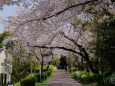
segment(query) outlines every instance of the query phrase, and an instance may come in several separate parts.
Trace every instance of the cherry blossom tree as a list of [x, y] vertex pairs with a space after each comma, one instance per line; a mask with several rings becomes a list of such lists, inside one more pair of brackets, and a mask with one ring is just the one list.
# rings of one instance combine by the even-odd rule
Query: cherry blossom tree
[[[90, 56], [88, 52], [88, 45], [87, 45], [92, 39], [91, 35], [90, 30], [88, 30], [85, 22], [84, 21], [89, 19], [90, 21], [95, 15], [99, 15], [98, 16], [102, 13], [103, 13], [103, 9], [105, 9], [112, 13], [114, 13], [114, 6], [110, 0], [31, 0], [29, 1], [30, 2], [26, 1], [26, 5], [20, 9], [16, 16], [10, 17], [9, 18], [7, 22], [7, 26], [6, 28], [13, 30], [14, 33], [15, 31], [14, 35], [20, 43], [21, 42], [26, 48], [26, 46], [33, 47], [48, 49], [53, 49], [53, 51], [57, 49], [61, 49], [69, 52], [73, 52], [74, 54], [79, 56], [83, 58], [87, 62], [89, 67], [92, 72], [96, 72], [97, 71], [93, 68], [92, 64], [89, 59]], [[86, 15], [86, 19], [79, 22], [77, 21], [78, 23], [82, 23], [77, 25], [74, 25], [74, 21], [76, 24], [76, 18], [80, 18], [76, 15], [79, 15], [81, 12]]]
[[34, 59], [38, 61], [40, 63], [41, 67], [41, 73], [43, 73], [43, 65], [47, 65], [46, 71], [47, 70], [49, 69], [49, 65], [54, 59], [54, 57], [52, 51], [49, 49], [43, 49], [35, 48], [31, 47], [34, 49], [31, 50], [34, 56]]

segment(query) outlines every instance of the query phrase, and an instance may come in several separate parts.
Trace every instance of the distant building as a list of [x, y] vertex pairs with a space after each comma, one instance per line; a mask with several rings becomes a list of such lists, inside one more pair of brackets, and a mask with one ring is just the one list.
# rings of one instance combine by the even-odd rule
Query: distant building
[[4, 84], [8, 84], [11, 83], [11, 79], [12, 67], [12, 56], [6, 52], [6, 50], [2, 48], [0, 48], [0, 86], [8, 86]]

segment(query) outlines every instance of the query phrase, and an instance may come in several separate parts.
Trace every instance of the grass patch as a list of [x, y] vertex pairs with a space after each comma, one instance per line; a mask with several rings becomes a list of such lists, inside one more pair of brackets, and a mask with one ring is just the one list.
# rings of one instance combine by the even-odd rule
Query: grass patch
[[15, 82], [13, 86], [21, 86], [20, 83], [21, 82], [17, 82], [16, 84]]

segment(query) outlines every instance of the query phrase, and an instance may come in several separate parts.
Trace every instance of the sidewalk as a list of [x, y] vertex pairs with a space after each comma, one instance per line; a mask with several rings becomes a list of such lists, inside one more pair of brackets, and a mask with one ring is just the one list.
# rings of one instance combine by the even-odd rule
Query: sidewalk
[[51, 77], [48, 81], [44, 86], [82, 86], [82, 85], [70, 77], [69, 73], [67, 72], [64, 71], [66, 70], [58, 70], [54, 71]]

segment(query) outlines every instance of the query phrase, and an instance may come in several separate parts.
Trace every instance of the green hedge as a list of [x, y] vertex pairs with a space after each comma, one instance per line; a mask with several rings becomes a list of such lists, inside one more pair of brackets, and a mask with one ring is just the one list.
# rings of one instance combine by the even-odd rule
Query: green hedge
[[[31, 74], [24, 79], [20, 81], [22, 82], [18, 83], [18, 84], [22, 86], [35, 86], [36, 81], [37, 82], [40, 82], [41, 84], [40, 79], [40, 73], [36, 73], [38, 74]], [[44, 71], [41, 76], [41, 81], [43, 81], [47, 79], [48, 77], [49, 76], [50, 76], [53, 70], [54, 66], [53, 65], [49, 65], [49, 70], [48, 71]], [[44, 70], [46, 70], [47, 66], [46, 64], [44, 67]], [[37, 72], [39, 72], [39, 69], [37, 69]], [[17, 85], [16, 84], [16, 86], [17, 86]]]
[[69, 72], [73, 72], [77, 71], [77, 68], [69, 68], [68, 70]]
[[[71, 74], [71, 75], [74, 79], [85, 84], [88, 84], [93, 82], [97, 82], [98, 84], [102, 84], [103, 85], [103, 84], [107, 86], [109, 86], [111, 83], [112, 82], [112, 85], [115, 80], [115, 78], [114, 79], [110, 77], [111, 76], [111, 72], [107, 71], [103, 73], [100, 72], [99, 74], [94, 74], [92, 72], [86, 72], [86, 71], [77, 71]], [[114, 74], [113, 74], [114, 75]], [[115, 77], [115, 76], [114, 76]], [[115, 84], [115, 83], [114, 83]]]
[[102, 81], [103, 77], [103, 75], [101, 74], [94, 74], [90, 72], [90, 73], [83, 71], [79, 71], [72, 73], [72, 75], [71, 76], [78, 81], [84, 83], [97, 82], [98, 82]]
[[36, 77], [30, 77], [32, 78], [27, 78], [22, 80], [21, 82], [21, 86], [35, 86], [36, 81]]
[[110, 77], [110, 78], [109, 82], [111, 86], [115, 86], [115, 71]]
[[[49, 70], [42, 73], [41, 76], [41, 81], [46, 80], [47, 77], [51, 75], [52, 71], [50, 68]], [[36, 77], [38, 82], [40, 82], [40, 73], [38, 73], [34, 76]]]

